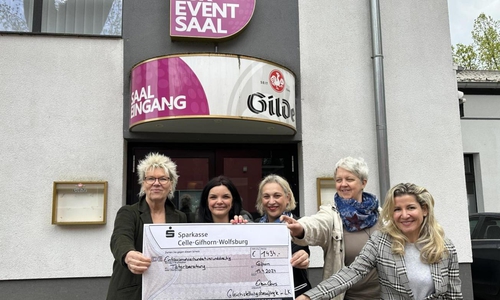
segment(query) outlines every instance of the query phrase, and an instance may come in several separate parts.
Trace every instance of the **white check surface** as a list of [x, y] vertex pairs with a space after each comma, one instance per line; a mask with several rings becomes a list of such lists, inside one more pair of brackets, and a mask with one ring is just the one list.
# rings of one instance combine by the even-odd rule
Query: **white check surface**
[[144, 224], [143, 254], [152, 259], [152, 264], [143, 275], [142, 299], [177, 299], [293, 299], [293, 277], [290, 262], [291, 247], [289, 231], [285, 224], [271, 223], [253, 223], [240, 225], [222, 224]]

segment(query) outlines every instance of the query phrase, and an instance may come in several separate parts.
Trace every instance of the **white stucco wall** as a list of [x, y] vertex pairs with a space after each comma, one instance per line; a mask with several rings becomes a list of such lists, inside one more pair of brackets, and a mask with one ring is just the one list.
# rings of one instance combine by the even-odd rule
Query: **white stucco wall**
[[[123, 181], [124, 175], [123, 106], [123, 40], [60, 37], [3, 35], [0, 39], [0, 118], [3, 126], [0, 132], [0, 167], [2, 171], [0, 188], [4, 193], [1, 215], [5, 225], [0, 232], [0, 251], [5, 258], [0, 273], [0, 279], [17, 279], [110, 276], [112, 260], [109, 246], [115, 213], [124, 203]], [[462, 146], [454, 70], [452, 66], [446, 1], [392, 1], [381, 1], [388, 133], [391, 183], [410, 181], [427, 187], [435, 197], [437, 217], [458, 249], [460, 262], [471, 262], [471, 256], [463, 166]], [[302, 117], [303, 141], [301, 145], [301, 196], [304, 215], [316, 213], [316, 177], [332, 176], [335, 161], [347, 155], [364, 157], [371, 169], [367, 190], [382, 197], [378, 187], [377, 155], [372, 70], [369, 1], [300, 0], [301, 69]], [[57, 226], [51, 224], [53, 181], [75, 181], [80, 180], [107, 180], [109, 185], [106, 225], [80, 226]], [[315, 266], [322, 266], [321, 251], [315, 247], [312, 260]]]
[[[421, 1], [394, 1], [381, 1], [381, 16], [384, 62], [390, 177], [391, 185], [401, 182], [411, 182], [427, 187], [436, 199], [436, 215], [448, 235], [454, 242], [458, 250], [460, 262], [472, 262], [471, 257], [460, 123], [458, 107], [456, 80], [451, 57], [447, 5], [446, 1], [425, 0]], [[311, 215], [317, 211], [315, 178], [319, 177], [332, 176], [335, 163], [341, 158], [347, 156], [364, 157], [370, 168], [370, 176], [366, 191], [374, 193], [381, 197], [378, 185], [377, 152], [371, 50], [371, 39], [369, 1], [350, 1], [326, 0], [314, 1], [300, 0], [300, 8], [302, 119], [303, 137], [301, 158], [303, 166], [301, 196], [304, 214]], [[313, 252], [312, 267], [322, 266], [321, 250], [315, 248]]]
[[122, 129], [123, 123], [123, 41], [118, 39], [104, 39], [5, 35], [0, 37], [0, 119], [2, 123], [0, 134], [1, 198], [1, 213], [3, 226], [0, 232], [0, 252], [4, 258], [0, 273], [0, 279], [15, 279], [110, 276], [113, 259], [108, 246], [113, 226], [112, 222], [102, 225], [57, 226], [51, 224], [52, 212], [53, 181], [108, 181], [107, 220], [113, 220], [117, 210], [124, 202], [123, 184], [124, 146]]
[[464, 118], [500, 118], [500, 95], [476, 95], [468, 94], [465, 95], [466, 101], [463, 106], [464, 106]]
[[[464, 118], [461, 122], [464, 153], [474, 154], [475, 174], [476, 179], [478, 211], [496, 212], [500, 211], [500, 203], [499, 199], [500, 191], [500, 187], [498, 183], [500, 179], [500, 96], [496, 95], [466, 95], [466, 101], [464, 104]], [[478, 118], [476, 119], [466, 119], [468, 118]]]

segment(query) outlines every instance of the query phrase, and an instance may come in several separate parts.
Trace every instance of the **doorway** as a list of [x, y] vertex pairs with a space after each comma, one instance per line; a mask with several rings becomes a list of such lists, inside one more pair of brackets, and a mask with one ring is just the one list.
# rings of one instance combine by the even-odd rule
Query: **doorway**
[[[289, 183], [296, 199], [299, 204], [297, 144], [156, 144], [130, 143], [128, 149], [127, 172], [127, 204], [137, 203], [140, 189], [136, 172], [136, 167], [141, 159], [151, 152], [156, 152], [169, 156], [177, 165], [177, 170], [179, 177], [173, 201], [179, 210], [183, 204], [189, 203], [189, 209], [194, 213], [199, 205], [201, 192], [210, 179], [219, 175], [224, 175], [230, 178], [236, 186], [243, 200], [243, 208], [252, 214], [254, 219], [261, 217], [255, 207], [259, 183], [266, 175], [275, 174], [284, 177]], [[294, 209], [294, 215], [300, 215], [299, 205]]]

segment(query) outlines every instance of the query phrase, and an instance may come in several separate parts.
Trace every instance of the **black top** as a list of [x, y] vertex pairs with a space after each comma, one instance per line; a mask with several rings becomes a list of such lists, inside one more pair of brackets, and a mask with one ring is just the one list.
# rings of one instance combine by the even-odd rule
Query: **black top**
[[[295, 297], [297, 297], [312, 288], [312, 287], [308, 279], [308, 274], [306, 269], [301, 269], [293, 267], [292, 269], [293, 271], [293, 275], [295, 291]], [[304, 250], [306, 252], [310, 255], [310, 251], [308, 246], [300, 246], [292, 242], [291, 241], [292, 251], [292, 255], [296, 252], [300, 250]], [[260, 218], [256, 220], [257, 224], [260, 220]], [[294, 215], [293, 218], [297, 219]]]

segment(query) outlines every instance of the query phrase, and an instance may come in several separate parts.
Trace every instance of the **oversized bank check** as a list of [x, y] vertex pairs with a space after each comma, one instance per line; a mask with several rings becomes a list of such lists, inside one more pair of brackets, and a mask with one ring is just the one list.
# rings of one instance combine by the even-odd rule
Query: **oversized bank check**
[[253, 223], [240, 225], [222, 224], [144, 224], [143, 254], [152, 260], [151, 265], [143, 275], [142, 287], [142, 299], [178, 299], [294, 299], [294, 292], [292, 268], [290, 263], [291, 251], [290, 233], [285, 224], [271, 223]]

